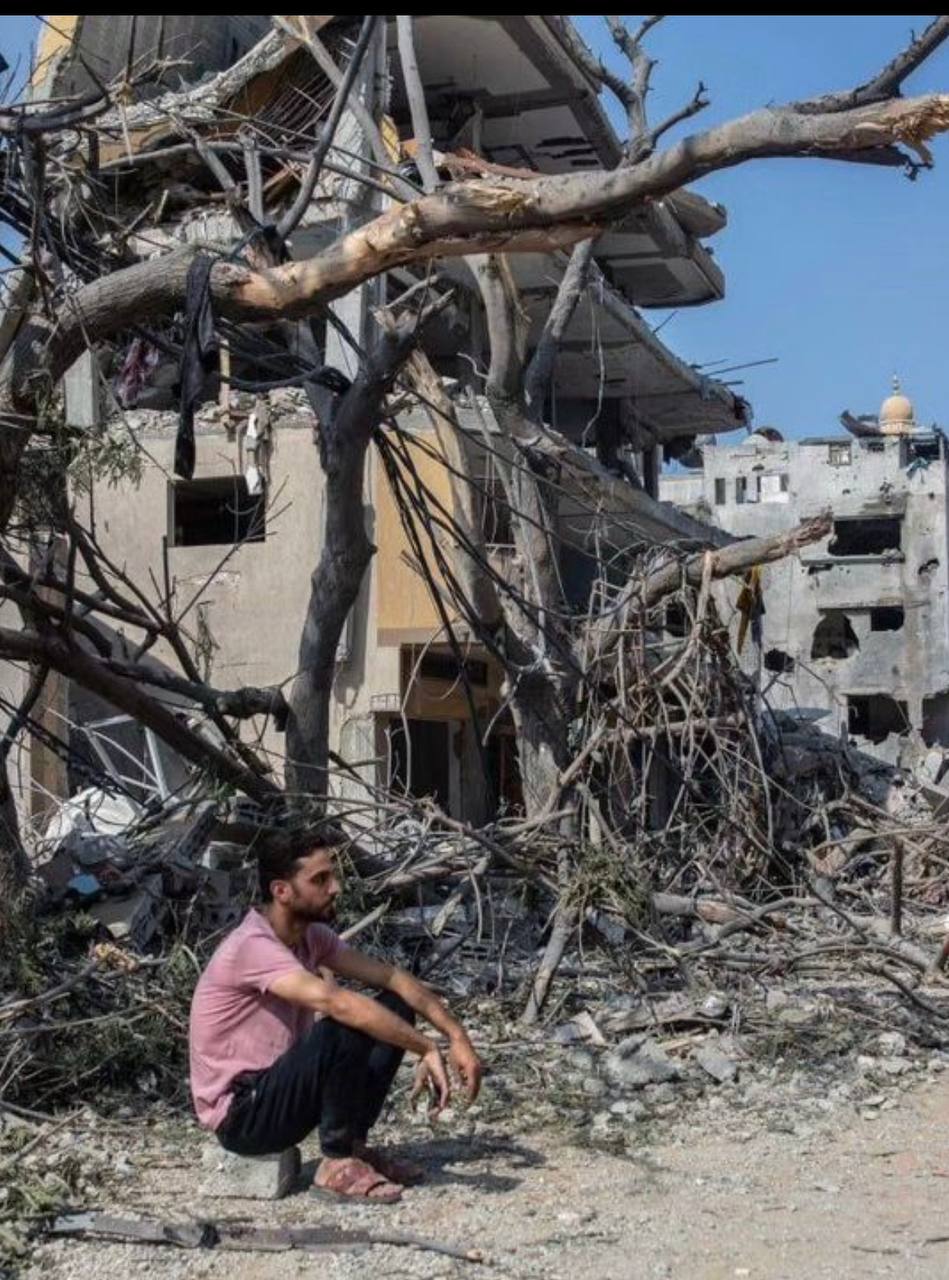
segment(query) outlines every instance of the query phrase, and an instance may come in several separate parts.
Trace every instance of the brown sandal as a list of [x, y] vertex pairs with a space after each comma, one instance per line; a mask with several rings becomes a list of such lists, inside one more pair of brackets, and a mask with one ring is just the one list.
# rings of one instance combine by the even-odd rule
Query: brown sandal
[[414, 1162], [409, 1160], [400, 1158], [378, 1147], [365, 1147], [359, 1151], [359, 1158], [369, 1163], [375, 1171], [391, 1182], [405, 1187], [417, 1185], [425, 1181], [425, 1170]]
[[378, 1171], [364, 1160], [354, 1157], [335, 1165], [325, 1183], [313, 1182], [312, 1191], [317, 1196], [338, 1201], [362, 1200], [369, 1203], [392, 1204], [401, 1199], [403, 1187]]

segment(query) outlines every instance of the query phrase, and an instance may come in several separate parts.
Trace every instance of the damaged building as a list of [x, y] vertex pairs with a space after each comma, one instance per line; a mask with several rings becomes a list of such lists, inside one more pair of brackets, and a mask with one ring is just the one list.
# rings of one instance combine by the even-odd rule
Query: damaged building
[[[159, 350], [134, 342], [78, 361], [65, 380], [68, 422], [133, 438], [143, 454], [137, 484], [97, 482], [93, 496], [100, 545], [138, 582], [170, 580], [180, 607], [196, 601], [188, 616], [199, 659], [219, 686], [282, 684], [293, 676], [312, 572], [320, 551], [324, 485], [306, 396], [292, 387], [256, 397], [237, 388], [252, 365], [223, 338], [227, 362], [195, 419], [195, 474], [186, 480], [174, 475], [178, 367]], [[722, 208], [684, 190], [647, 206], [599, 237], [595, 281], [577, 308], [560, 351], [546, 413], [549, 423], [584, 450], [616, 522], [616, 541], [699, 547], [728, 538], [657, 499], [662, 448], [747, 424], [748, 405], [725, 386], [700, 375], [660, 341], [637, 309], [704, 305], [723, 297], [724, 278], [704, 240], [726, 225]], [[380, 460], [372, 456], [364, 498], [367, 530], [376, 550], [338, 650], [330, 745], [363, 781], [340, 784], [367, 795], [377, 786], [402, 786], [412, 796], [433, 795], [449, 814], [478, 822], [489, 817], [477, 740], [485, 742], [496, 796], [517, 806], [518, 782], [512, 723], [504, 708], [500, 665], [458, 625], [475, 719], [436, 599], [419, 574]], [[622, 147], [575, 53], [576, 31], [561, 17], [422, 16], [416, 18], [416, 46], [440, 166], [456, 177], [488, 172], [557, 173], [618, 164]], [[185, 147], [159, 96], [135, 107], [100, 156], [101, 167], [115, 176], [117, 209], [146, 253], [190, 243], [235, 243], [242, 235], [201, 156]], [[275, 140], [312, 136], [333, 88], [299, 40], [246, 16], [235, 23], [227, 49], [217, 40], [203, 80], [194, 111], [220, 146], [239, 137], [244, 113]], [[478, 394], [489, 348], [482, 305], [460, 261], [445, 261], [436, 274], [455, 288], [454, 304], [422, 344], [445, 387], [468, 393], [467, 439], [479, 480], [479, 517], [498, 566], [512, 550], [509, 522], [492, 463], [490, 415]], [[90, 49], [107, 72], [144, 57], [160, 38], [167, 53], [194, 42], [204, 30], [195, 18], [84, 18], [59, 20], [40, 49], [44, 95], [80, 86], [82, 58]], [[358, 116], [346, 111], [339, 129], [338, 163], [322, 174], [291, 247], [303, 259], [388, 206], [381, 184], [360, 179], [372, 170], [371, 150]], [[361, 74], [360, 102], [382, 128], [391, 163], [412, 174], [411, 116], [396, 72], [394, 25], [384, 22]], [[337, 300], [317, 335], [329, 363], [346, 378], [356, 370], [348, 334], [365, 341], [373, 309], [423, 277], [399, 268]], [[566, 255], [520, 254], [510, 260], [536, 343], [566, 265]], [[557, 517], [569, 533], [560, 568], [578, 610], [589, 601], [594, 562], [581, 548], [595, 533], [582, 501], [566, 491]], [[416, 409], [399, 418], [416, 435], [415, 464], [429, 490], [450, 508], [455, 498], [429, 422]], [[40, 807], [76, 787], [59, 758], [37, 741], [26, 775], [44, 778]], [[356, 35], [353, 18], [305, 19], [340, 61]], [[42, 714], [87, 735], [64, 680], [47, 695]], [[293, 191], [300, 173], [268, 157], [259, 138], [263, 192]], [[124, 770], [155, 781], [154, 744], [140, 734], [139, 745], [122, 743]], [[262, 744], [279, 774], [284, 748], [282, 733], [269, 721]], [[94, 735], [116, 737], [106, 715], [100, 715]], [[275, 382], [288, 371], [273, 363]]]
[[862, 749], [896, 763], [912, 763], [922, 747], [949, 746], [949, 602], [947, 598], [947, 465], [945, 436], [935, 427], [924, 428], [916, 419], [913, 403], [895, 386], [875, 416], [841, 415], [849, 433], [785, 441], [773, 428], [755, 432], [740, 443], [704, 447], [702, 471], [663, 476], [661, 497], [739, 537], [770, 534], [828, 508], [834, 515], [830, 536], [799, 554], [763, 571], [763, 612], [751, 628], [755, 642], [745, 645], [742, 661], [759, 669], [770, 703], [815, 722], [832, 735], [848, 734]]

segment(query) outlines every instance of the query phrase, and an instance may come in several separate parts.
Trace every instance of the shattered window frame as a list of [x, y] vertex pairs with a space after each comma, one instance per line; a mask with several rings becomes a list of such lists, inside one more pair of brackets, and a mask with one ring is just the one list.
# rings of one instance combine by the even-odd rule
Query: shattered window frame
[[[141, 793], [146, 799], [157, 798], [164, 802], [171, 794], [160, 752], [160, 744], [151, 730], [138, 724], [133, 717], [126, 715], [116, 715], [82, 725], [81, 730], [106, 773], [127, 788]], [[140, 760], [114, 737], [102, 731], [126, 725], [136, 725], [142, 729], [147, 761]], [[136, 777], [123, 772], [113, 755], [127, 758], [139, 772], [140, 776]]]

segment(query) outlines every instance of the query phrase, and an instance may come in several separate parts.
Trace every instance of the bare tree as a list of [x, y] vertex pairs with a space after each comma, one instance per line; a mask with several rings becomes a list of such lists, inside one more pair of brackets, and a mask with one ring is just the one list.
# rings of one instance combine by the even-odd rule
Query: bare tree
[[[266, 766], [242, 740], [233, 718], [273, 709], [288, 717], [288, 784], [297, 791], [325, 792], [330, 678], [339, 635], [372, 553], [359, 513], [367, 449], [400, 389], [420, 395], [441, 426], [454, 432], [454, 409], [414, 347], [420, 324], [447, 304], [446, 295], [405, 299], [402, 307], [379, 316], [378, 335], [350, 384], [329, 383], [308, 321], [339, 297], [397, 267], [465, 257], [484, 302], [492, 346], [486, 398], [511, 453], [503, 478], [514, 520], [518, 560], [511, 583], [490, 582], [467, 498], [454, 528], [460, 581], [468, 583], [467, 608], [485, 637], [503, 620], [511, 705], [518, 727], [522, 770], [531, 814], [553, 812], [570, 784], [570, 735], [594, 637], [600, 663], [639, 598], [637, 584], [582, 627], [569, 620], [557, 569], [552, 527], [558, 473], [567, 465], [604, 483], [606, 474], [544, 423], [543, 406], [560, 342], [584, 284], [594, 278], [593, 243], [615, 220], [713, 171], [768, 157], [803, 156], [897, 167], [913, 176], [932, 162], [926, 143], [949, 126], [949, 95], [902, 98], [901, 84], [949, 34], [949, 19], [939, 17], [874, 79], [852, 90], [758, 111], [659, 147], [667, 132], [705, 107], [704, 90], [666, 121], [651, 127], [645, 107], [652, 66], [642, 42], [657, 19], [648, 18], [634, 34], [609, 18], [612, 36], [631, 64], [628, 82], [612, 74], [577, 47], [591, 77], [618, 97], [627, 112], [630, 139], [615, 170], [517, 179], [486, 165], [479, 176], [441, 184], [412, 46], [411, 18], [398, 18], [399, 51], [412, 109], [424, 192], [394, 172], [353, 87], [377, 24], [365, 18], [344, 72], [309, 28], [295, 29], [334, 85], [321, 129], [308, 151], [287, 150], [300, 181], [279, 207], [266, 208], [254, 143], [209, 141], [196, 124], [180, 121], [178, 146], [203, 158], [244, 234], [241, 243], [212, 249], [207, 288], [217, 316], [231, 326], [279, 325], [305, 365], [301, 378], [317, 416], [329, 504], [326, 538], [313, 579], [298, 676], [287, 708], [276, 691], [215, 691], [201, 680], [165, 594], [157, 603], [110, 565], [67, 502], [56, 518], [68, 544], [65, 572], [52, 565], [39, 581], [8, 563], [2, 593], [21, 610], [25, 628], [0, 632], [0, 655], [66, 674], [149, 725], [192, 762], [258, 799], [279, 791]], [[112, 238], [120, 247], [89, 257], [55, 200], [63, 194], [47, 165], [65, 136], [91, 139], [114, 104], [106, 89], [42, 112], [19, 105], [0, 113], [5, 149], [4, 215], [28, 235], [25, 267], [0, 337], [0, 529], [10, 536], [23, 493], [23, 462], [31, 443], [51, 437], [50, 408], [57, 383], [83, 351], [149, 320], [153, 325], [183, 309], [198, 251], [191, 247], [137, 261], [130, 227]], [[283, 261], [283, 243], [302, 217], [324, 168], [337, 124], [346, 108], [357, 113], [376, 161], [373, 176], [347, 171], [386, 193], [390, 207], [306, 260]], [[527, 367], [520, 303], [507, 255], [563, 250], [573, 253], [544, 333]], [[222, 747], [193, 732], [147, 691], [159, 681], [142, 657], [160, 637], [180, 658], [182, 691], [207, 710], [223, 737]], [[20, 885], [26, 869], [11, 820], [0, 835], [0, 881]], [[111, 617], [143, 636], [140, 654], [118, 656], [97, 625]], [[157, 110], [178, 123], [184, 108], [213, 100], [231, 72]], [[251, 56], [270, 66], [280, 39], [271, 34]], [[74, 573], [78, 561], [97, 586], [84, 596]], [[759, 546], [740, 554], [735, 569], [772, 552]], [[236, 155], [246, 167], [243, 182], [233, 176]], [[572, 921], [566, 910], [558, 921], [559, 937]]]

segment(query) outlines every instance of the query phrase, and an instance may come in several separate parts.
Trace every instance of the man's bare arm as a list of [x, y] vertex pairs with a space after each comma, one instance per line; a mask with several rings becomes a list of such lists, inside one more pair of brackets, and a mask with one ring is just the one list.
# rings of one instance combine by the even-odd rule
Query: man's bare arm
[[281, 999], [314, 1011], [390, 1045], [418, 1055], [420, 1063], [416, 1079], [422, 1084], [430, 1081], [437, 1098], [436, 1112], [444, 1109], [450, 1101], [451, 1090], [450, 1081], [438, 1046], [403, 1019], [374, 1000], [301, 970], [280, 976], [272, 982], [269, 989]]
[[436, 995], [420, 981], [405, 971], [351, 948], [344, 948], [328, 966], [336, 974], [374, 988], [389, 991], [403, 999], [413, 1010], [446, 1036], [449, 1042], [449, 1058], [463, 1080], [470, 1100], [474, 1100], [479, 1090], [482, 1071], [481, 1065], [465, 1029]]

